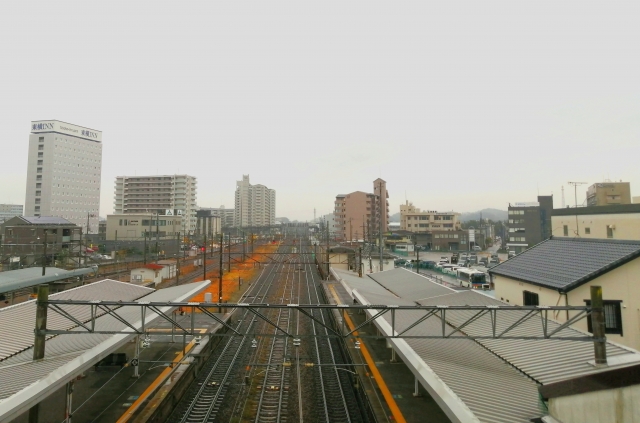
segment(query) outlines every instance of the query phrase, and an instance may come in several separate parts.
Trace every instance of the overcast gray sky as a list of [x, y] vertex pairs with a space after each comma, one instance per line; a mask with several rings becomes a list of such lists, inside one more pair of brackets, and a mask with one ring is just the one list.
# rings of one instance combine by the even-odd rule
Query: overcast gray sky
[[[397, 2], [348, 1], [168, 2], [133, 2], [129, 1], [3, 2], [0, 6], [0, 106], [1, 132], [0, 203], [24, 203], [29, 126], [30, 120], [56, 119], [104, 131], [101, 216], [112, 212], [115, 175], [186, 173], [198, 177], [198, 204], [205, 207], [232, 206], [236, 180], [249, 173], [252, 181], [277, 190], [277, 215], [302, 220], [331, 211], [335, 194], [370, 190], [377, 176], [387, 180], [392, 214], [406, 198], [422, 209], [469, 211], [490, 207], [505, 209], [510, 201], [535, 201], [536, 194], [555, 194], [555, 207], [560, 207], [563, 184], [568, 204], [573, 204], [573, 192], [567, 181], [599, 182], [605, 179], [631, 181], [632, 195], [640, 195], [640, 2], [530, 1], [432, 2], [422, 0]], [[584, 198], [585, 186], [580, 188], [579, 201]]]

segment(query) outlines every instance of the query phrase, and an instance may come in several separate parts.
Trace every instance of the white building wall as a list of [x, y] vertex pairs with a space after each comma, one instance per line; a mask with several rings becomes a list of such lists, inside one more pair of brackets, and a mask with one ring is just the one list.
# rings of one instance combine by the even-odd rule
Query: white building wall
[[178, 210], [182, 212], [182, 228], [180, 232], [193, 234], [196, 229], [197, 220], [196, 215], [197, 207], [197, 181], [195, 177], [187, 175], [154, 175], [150, 176], [117, 176], [115, 184], [114, 207], [114, 214], [122, 214], [152, 212], [159, 212], [163, 214], [165, 210]]
[[24, 212], [26, 216], [55, 216], [64, 218], [83, 228], [83, 232], [87, 233], [87, 219], [89, 223], [89, 233], [98, 233], [98, 226], [100, 198], [102, 151], [101, 132], [58, 121], [32, 122], [32, 132], [29, 137], [27, 181]]
[[640, 423], [640, 385], [604, 390], [549, 399], [549, 414], [562, 423], [610, 423], [615, 422]]

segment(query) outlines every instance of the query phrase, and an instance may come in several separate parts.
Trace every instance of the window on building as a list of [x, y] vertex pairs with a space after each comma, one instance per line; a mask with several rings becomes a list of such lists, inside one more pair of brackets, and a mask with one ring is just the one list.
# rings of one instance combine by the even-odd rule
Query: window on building
[[37, 175], [36, 178], [37, 181], [41, 181], [42, 179], [42, 175]]
[[38, 148], [39, 151], [42, 151], [44, 149], [44, 145], [39, 145]]
[[44, 142], [44, 137], [39, 137], [39, 141], [40, 143]]
[[37, 168], [37, 173], [42, 173], [42, 168], [40, 167]]
[[[621, 310], [621, 300], [603, 300], [605, 324], [605, 334], [618, 334], [622, 336], [623, 332]], [[593, 334], [591, 317], [590, 315], [587, 320], [589, 332]], [[585, 300], [587, 307], [591, 305], [591, 300]]]
[[563, 225], [563, 232], [564, 236], [568, 236], [568, 225]]
[[590, 234], [591, 232], [590, 233], [590, 229], [589, 227], [585, 227], [585, 234]]
[[40, 183], [36, 183], [36, 188], [39, 189], [40, 189], [42, 184]]
[[607, 225], [607, 238], [613, 238], [613, 227], [611, 225]]
[[43, 164], [43, 160], [38, 160], [37, 163], [37, 165], [42, 166]]
[[35, 194], [37, 196], [41, 196], [41, 191], [36, 191]]
[[43, 152], [39, 152], [38, 154], [38, 158], [42, 158], [43, 156]]
[[528, 306], [538, 306], [539, 304], [539, 295], [536, 293], [528, 291], [523, 291], [523, 305]]

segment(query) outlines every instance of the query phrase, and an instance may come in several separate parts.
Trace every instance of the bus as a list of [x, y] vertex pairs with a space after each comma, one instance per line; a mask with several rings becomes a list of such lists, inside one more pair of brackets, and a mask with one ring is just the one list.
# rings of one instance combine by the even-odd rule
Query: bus
[[482, 272], [475, 269], [467, 268], [458, 268], [456, 272], [457, 274], [457, 278], [460, 282], [460, 286], [470, 287], [476, 289], [483, 288], [483, 285], [487, 284], [486, 279], [486, 273]]

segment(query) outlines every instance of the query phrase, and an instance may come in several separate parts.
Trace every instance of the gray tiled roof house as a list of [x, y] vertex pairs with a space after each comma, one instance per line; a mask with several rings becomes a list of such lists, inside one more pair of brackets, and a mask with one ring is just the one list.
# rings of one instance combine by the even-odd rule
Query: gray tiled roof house
[[489, 274], [498, 275], [559, 291], [565, 293], [598, 277], [622, 265], [640, 257], [640, 241], [597, 239], [565, 238], [557, 238], [551, 237], [520, 254], [490, 269]]

